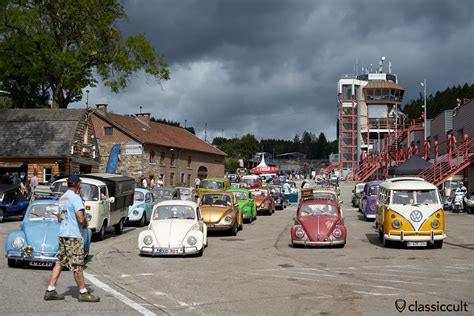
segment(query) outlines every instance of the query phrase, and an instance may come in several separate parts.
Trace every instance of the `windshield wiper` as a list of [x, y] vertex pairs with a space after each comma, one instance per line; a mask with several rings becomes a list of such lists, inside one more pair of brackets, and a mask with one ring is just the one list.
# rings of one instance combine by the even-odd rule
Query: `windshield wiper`
[[415, 206], [419, 206], [422, 204], [418, 203], [413, 203], [410, 205]]
[[30, 215], [35, 215], [37, 217], [43, 217], [41, 215], [34, 212], [30, 212]]

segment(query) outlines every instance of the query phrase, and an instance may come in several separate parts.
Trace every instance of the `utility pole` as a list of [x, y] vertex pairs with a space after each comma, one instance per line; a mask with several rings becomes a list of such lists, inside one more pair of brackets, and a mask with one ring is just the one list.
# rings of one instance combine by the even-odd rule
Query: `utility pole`
[[187, 121], [185, 118], [184, 128], [186, 129], [187, 127]]
[[207, 123], [205, 123], [205, 142], [207, 142]]
[[424, 140], [428, 139], [427, 138], [427, 114], [426, 89], [426, 79], [424, 79], [424, 81], [419, 84], [424, 88], [424, 104], [423, 108], [424, 114]]

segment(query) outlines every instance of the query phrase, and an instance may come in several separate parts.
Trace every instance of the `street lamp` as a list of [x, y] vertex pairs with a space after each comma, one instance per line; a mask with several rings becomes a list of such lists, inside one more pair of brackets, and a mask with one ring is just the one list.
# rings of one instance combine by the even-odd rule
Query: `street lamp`
[[426, 79], [424, 79], [424, 81], [419, 84], [424, 88], [424, 103], [423, 107], [424, 113], [424, 140], [428, 139], [427, 138], [427, 113], [426, 96]]
[[88, 108], [88, 102], [89, 96], [88, 98], [89, 94], [89, 90], [86, 90], [86, 108]]

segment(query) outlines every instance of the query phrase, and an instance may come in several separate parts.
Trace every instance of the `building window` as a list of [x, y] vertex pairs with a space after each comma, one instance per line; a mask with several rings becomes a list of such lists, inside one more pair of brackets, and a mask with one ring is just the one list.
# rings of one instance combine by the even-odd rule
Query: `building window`
[[188, 156], [187, 167], [190, 168], [191, 168], [191, 165], [192, 159], [191, 155]]
[[174, 186], [174, 173], [170, 173], [170, 185], [173, 186]]
[[155, 156], [155, 151], [153, 150], [151, 150], [149, 154], [149, 162], [152, 163], [156, 163]]
[[170, 164], [171, 166], [175, 166], [175, 155], [173, 151], [171, 154], [170, 160]]
[[165, 154], [166, 153], [162, 151], [160, 155], [160, 164], [164, 164]]
[[85, 130], [83, 137], [83, 142], [84, 144], [88, 144], [89, 133], [89, 129], [87, 124]]
[[186, 181], [185, 177], [185, 173], [181, 173], [181, 177], [180, 182], [182, 184], [186, 184], [185, 179]]
[[44, 168], [43, 176], [43, 180], [44, 182], [48, 182], [51, 179], [52, 175], [52, 168], [50, 167], [46, 167], [48, 168]]
[[104, 127], [104, 135], [109, 136], [113, 135], [113, 127]]

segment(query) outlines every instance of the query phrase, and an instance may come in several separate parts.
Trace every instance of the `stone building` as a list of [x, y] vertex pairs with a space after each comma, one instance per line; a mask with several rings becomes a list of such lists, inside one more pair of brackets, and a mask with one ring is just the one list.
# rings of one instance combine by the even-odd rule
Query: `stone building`
[[73, 173], [84, 173], [97, 172], [99, 165], [99, 155], [97, 143], [91, 118], [92, 111], [83, 109], [9, 109], [1, 111], [0, 120], [0, 176], [7, 173], [19, 177], [25, 182], [36, 173], [40, 183], [46, 183], [53, 175], [69, 175]]
[[[161, 176], [166, 186], [187, 185], [194, 185], [194, 180], [197, 176], [202, 179], [208, 177], [224, 177], [224, 159], [225, 153], [205, 142], [185, 129], [150, 121], [150, 113], [141, 113], [129, 116], [116, 114], [107, 110], [107, 104], [98, 104], [92, 119], [101, 156], [100, 172], [108, 171], [119, 173], [139, 179], [143, 175], [147, 177], [153, 174], [154, 178]], [[112, 150], [114, 146], [119, 149], [117, 157]], [[111, 170], [115, 167], [114, 162], [118, 162], [115, 170]]]

